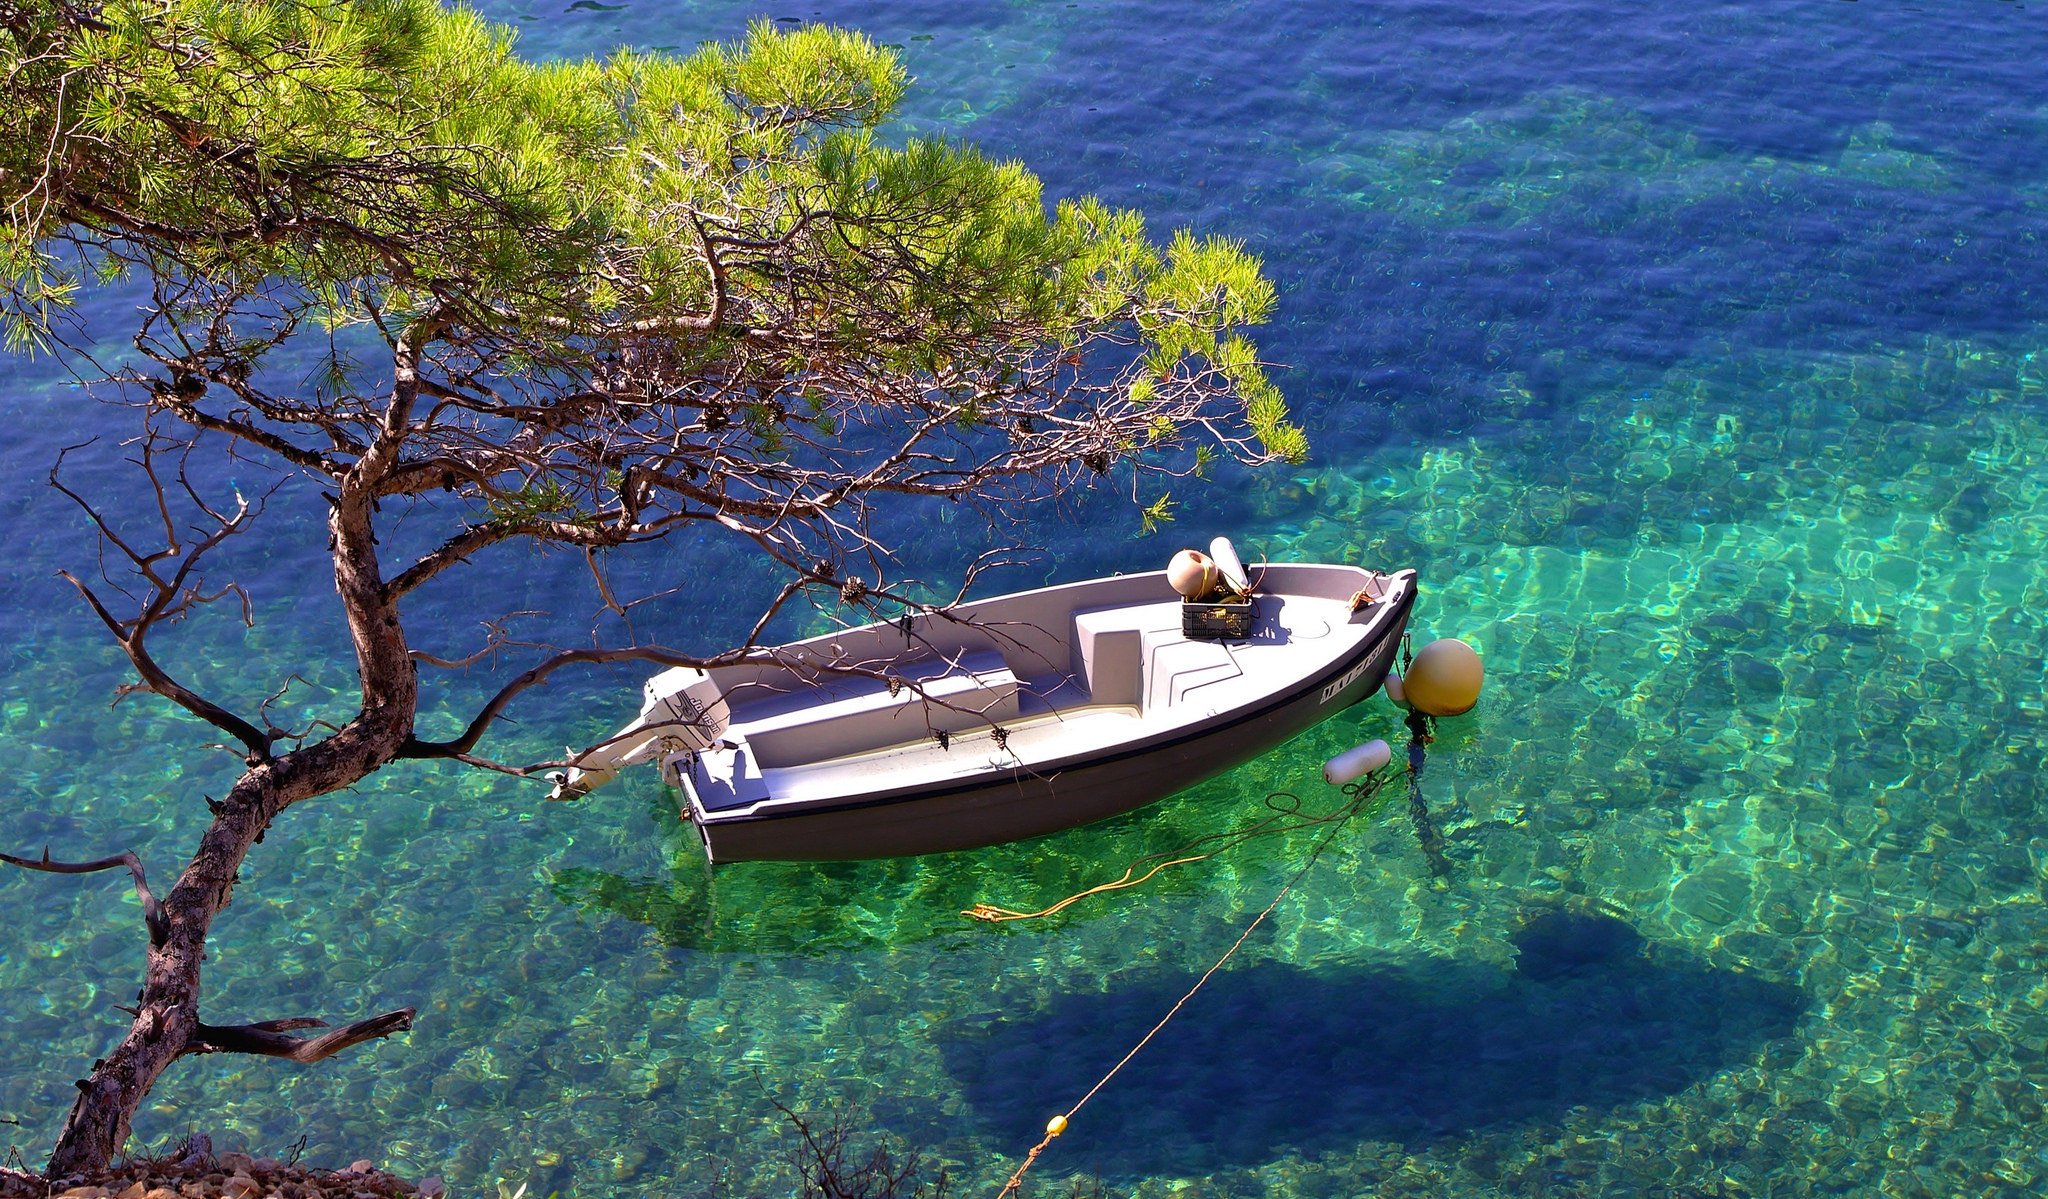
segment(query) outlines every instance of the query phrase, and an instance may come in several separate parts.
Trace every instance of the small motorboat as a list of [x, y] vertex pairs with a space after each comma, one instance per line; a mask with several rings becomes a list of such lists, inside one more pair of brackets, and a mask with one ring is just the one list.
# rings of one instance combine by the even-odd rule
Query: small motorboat
[[1237, 619], [1203, 625], [1216, 607], [1185, 602], [1166, 571], [1097, 578], [928, 611], [761, 650], [737, 665], [669, 669], [647, 682], [641, 716], [554, 776], [557, 798], [584, 794], [625, 766], [655, 760], [679, 791], [712, 861], [865, 859], [969, 849], [1042, 835], [1118, 815], [1167, 797], [1259, 755], [1376, 692], [1391, 667], [1415, 599], [1415, 573], [1326, 564], [1266, 564], [1249, 571]]

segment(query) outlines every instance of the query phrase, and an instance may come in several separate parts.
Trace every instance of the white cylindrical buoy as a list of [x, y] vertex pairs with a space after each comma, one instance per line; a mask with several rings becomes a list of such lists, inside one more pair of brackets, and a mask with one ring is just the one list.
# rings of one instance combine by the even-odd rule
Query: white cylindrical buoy
[[1219, 536], [1212, 540], [1210, 553], [1224, 581], [1235, 591], [1241, 595], [1249, 592], [1248, 574], [1228, 537]]
[[1415, 655], [1403, 683], [1408, 702], [1415, 708], [1430, 716], [1445, 717], [1460, 715], [1470, 710], [1478, 701], [1483, 683], [1483, 667], [1475, 649], [1461, 640], [1449, 638], [1431, 642]]
[[1379, 769], [1391, 761], [1392, 754], [1390, 746], [1385, 740], [1376, 739], [1355, 747], [1328, 760], [1322, 770], [1327, 783], [1334, 785], [1342, 785]]
[[1217, 577], [1216, 563], [1206, 555], [1191, 549], [1183, 549], [1174, 556], [1167, 569], [1168, 581], [1179, 594], [1189, 599], [1197, 599], [1214, 589]]
[[1386, 676], [1384, 684], [1385, 691], [1391, 701], [1404, 708], [1408, 706], [1403, 679], [1398, 671], [1390, 670]]

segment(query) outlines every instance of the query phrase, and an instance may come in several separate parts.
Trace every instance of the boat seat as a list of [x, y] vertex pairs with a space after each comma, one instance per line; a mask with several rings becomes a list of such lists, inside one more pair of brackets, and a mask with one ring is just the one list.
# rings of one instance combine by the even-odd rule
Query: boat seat
[[1121, 605], [1075, 612], [1073, 620], [1074, 669], [1087, 688], [1093, 704], [1140, 706], [1144, 695], [1146, 637], [1169, 631], [1177, 635], [1180, 619], [1178, 600], [1146, 605]]
[[1128, 705], [1149, 713], [1193, 702], [1201, 688], [1240, 677], [1242, 672], [1234, 655], [1221, 641], [1187, 639], [1182, 631], [1180, 602], [1166, 601], [1157, 604], [1113, 607], [1075, 613], [1073, 639], [1076, 669], [1088, 687], [1092, 704]]
[[902, 675], [922, 688], [923, 694], [906, 685], [893, 696], [882, 683], [863, 680], [853, 694], [845, 694], [846, 683], [835, 684], [834, 698], [751, 719], [742, 714], [734, 719], [762, 768], [804, 764], [917, 741], [939, 732], [968, 733], [1018, 716], [1018, 681], [999, 652], [982, 650], [950, 660], [927, 660], [902, 671]]

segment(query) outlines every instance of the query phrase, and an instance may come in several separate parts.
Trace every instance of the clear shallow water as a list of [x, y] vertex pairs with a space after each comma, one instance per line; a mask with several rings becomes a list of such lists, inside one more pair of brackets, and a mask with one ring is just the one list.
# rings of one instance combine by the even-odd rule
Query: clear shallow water
[[[921, 83], [908, 124], [955, 131], [1029, 162], [1058, 194], [1087, 190], [1254, 243], [1285, 293], [1266, 346], [1317, 443], [1311, 466], [1188, 497], [1181, 528], [1140, 540], [1126, 511], [1099, 497], [1038, 530], [1057, 556], [1019, 581], [1143, 565], [1218, 527], [1272, 554], [1418, 564], [1427, 583], [1419, 631], [1473, 640], [1492, 675], [1481, 711], [1444, 726], [1424, 780], [1455, 873], [1436, 888], [1397, 801], [1360, 820], [1196, 1004], [1051, 1149], [1033, 1177], [1043, 1192], [1078, 1171], [1120, 1193], [1339, 1196], [2037, 1194], [2048, 1174], [2037, 1131], [2048, 1068], [2048, 816], [2043, 809], [2048, 412], [2042, 204], [2048, 200], [2048, 30], [2016, 4], [1701, 6], [1657, 14], [1603, 4], [1306, 5], [805, 6], [769, 15], [845, 21], [901, 46]], [[988, 930], [956, 915], [975, 900], [1031, 907], [1115, 875], [1128, 860], [1250, 818], [1268, 790], [1308, 787], [1320, 757], [1399, 726], [1379, 704], [1140, 816], [1016, 847], [899, 863], [731, 867], [712, 879], [651, 778], [568, 808], [483, 776], [411, 768], [293, 812], [252, 859], [216, 942], [208, 1009], [216, 1020], [422, 1008], [417, 1032], [309, 1071], [235, 1060], [181, 1063], [141, 1121], [152, 1142], [197, 1125], [337, 1163], [365, 1153], [485, 1194], [499, 1178], [579, 1195], [787, 1191], [790, 1131], [772, 1104], [851, 1113], [993, 1190], [1032, 1142], [1231, 941], [1308, 855], [1310, 835], [1265, 842], [1045, 923]], [[52, 571], [86, 564], [82, 523], [40, 484], [50, 458], [93, 414], [44, 364], [6, 363], [0, 537], [15, 599], [0, 612], [12, 840], [82, 854], [134, 847], [168, 878], [230, 765], [150, 705], [105, 706], [122, 673]], [[37, 1157], [139, 971], [140, 920], [119, 883], [0, 874], [1, 1113]], [[307, 676], [303, 712], [346, 699], [314, 537], [245, 547], [262, 622], [193, 628], [178, 660], [252, 702], [289, 669]], [[641, 4], [487, 8], [524, 24], [533, 54], [731, 36], [750, 10]], [[509, 594], [583, 620], [566, 564], [518, 556], [434, 601], [431, 631], [458, 644], [471, 606]], [[525, 713], [518, 743], [541, 749], [609, 726], [628, 679], [567, 690]], [[914, 534], [919, 560], [942, 564], [980, 534], [957, 523]], [[698, 545], [688, 552], [747, 587], [745, 563]], [[712, 638], [710, 615], [669, 614]]]

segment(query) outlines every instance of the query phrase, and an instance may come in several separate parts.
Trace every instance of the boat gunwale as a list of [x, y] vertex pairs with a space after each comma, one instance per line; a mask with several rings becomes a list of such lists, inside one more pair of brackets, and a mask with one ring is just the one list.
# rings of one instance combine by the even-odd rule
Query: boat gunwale
[[[760, 649], [761, 657], [750, 657], [730, 665], [710, 668], [714, 671], [760, 666], [787, 666], [781, 655], [793, 651], [824, 646], [859, 635], [899, 630], [903, 618], [924, 619], [942, 612], [963, 628], [978, 629], [971, 619], [977, 610], [1059, 593], [1154, 579], [1167, 586], [1160, 600], [1167, 601], [1174, 597], [1165, 569], [1100, 576], [1054, 584], [948, 605], [934, 605], [886, 620], [871, 621]], [[1262, 561], [1246, 565], [1255, 589], [1263, 576], [1276, 571], [1331, 571], [1351, 573], [1363, 578], [1377, 574], [1390, 576], [1401, 572], [1380, 572], [1367, 567], [1347, 563]], [[1287, 592], [1255, 591], [1256, 595], [1283, 595]]]

